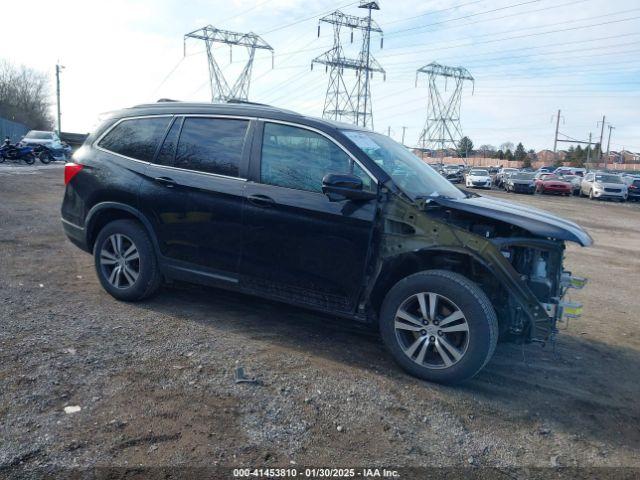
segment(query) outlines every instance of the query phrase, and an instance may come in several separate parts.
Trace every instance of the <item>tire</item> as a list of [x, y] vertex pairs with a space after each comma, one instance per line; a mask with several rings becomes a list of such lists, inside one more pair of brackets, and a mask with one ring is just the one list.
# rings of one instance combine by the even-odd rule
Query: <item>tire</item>
[[28, 165], [33, 165], [35, 161], [35, 155], [31, 154], [30, 154], [24, 157], [24, 159], [25, 163]]
[[595, 198], [593, 194], [593, 190], [591, 189], [589, 192], [589, 198], [590, 200], [594, 200]]
[[47, 151], [43, 151], [38, 154], [38, 158], [42, 164], [49, 164], [53, 159], [52, 155], [48, 152]]
[[[116, 299], [124, 301], [138, 301], [149, 297], [155, 293], [161, 285], [162, 277], [159, 270], [157, 258], [151, 239], [141, 224], [132, 220], [117, 220], [108, 224], [99, 232], [94, 245], [94, 262], [98, 278], [104, 289]], [[131, 247], [135, 248], [135, 252], [127, 254]]]
[[[411, 375], [430, 381], [440, 383], [456, 383], [473, 377], [485, 366], [494, 353], [498, 338], [498, 324], [495, 310], [484, 292], [474, 283], [460, 274], [442, 270], [428, 270], [411, 275], [398, 282], [388, 293], [381, 308], [379, 326], [382, 339], [398, 364]], [[437, 297], [435, 323], [430, 312], [432, 294]], [[438, 325], [457, 311], [464, 317], [447, 322], [448, 326]], [[443, 332], [438, 328], [459, 329], [448, 333]], [[426, 325], [425, 317], [421, 312], [426, 312]]]

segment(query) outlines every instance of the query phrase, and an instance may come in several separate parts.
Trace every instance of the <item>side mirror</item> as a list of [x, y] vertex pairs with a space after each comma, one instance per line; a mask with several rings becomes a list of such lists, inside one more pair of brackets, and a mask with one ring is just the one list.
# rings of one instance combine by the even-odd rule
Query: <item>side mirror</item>
[[347, 199], [352, 200], [370, 200], [376, 198], [377, 194], [370, 192], [364, 191], [363, 186], [362, 179], [354, 175], [348, 174], [335, 174], [331, 173], [326, 175], [322, 181], [322, 192], [328, 197], [330, 201], [339, 201]]

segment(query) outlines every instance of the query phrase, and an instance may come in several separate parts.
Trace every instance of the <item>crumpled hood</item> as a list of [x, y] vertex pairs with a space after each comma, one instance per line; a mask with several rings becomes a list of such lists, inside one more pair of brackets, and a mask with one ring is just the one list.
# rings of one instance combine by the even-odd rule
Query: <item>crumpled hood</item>
[[545, 211], [526, 206], [486, 197], [474, 197], [463, 199], [453, 199], [441, 197], [437, 197], [430, 199], [436, 203], [449, 208], [483, 216], [515, 225], [535, 235], [542, 237], [548, 237], [577, 243], [583, 246], [590, 246], [594, 242], [587, 232], [575, 223], [557, 216]]

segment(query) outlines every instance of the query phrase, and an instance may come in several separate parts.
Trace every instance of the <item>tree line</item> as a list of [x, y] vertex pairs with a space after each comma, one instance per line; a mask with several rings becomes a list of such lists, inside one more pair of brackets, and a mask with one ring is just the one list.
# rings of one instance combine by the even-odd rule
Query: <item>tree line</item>
[[9, 62], [0, 59], [0, 117], [26, 125], [29, 129], [44, 130], [51, 130], [53, 126], [53, 120], [49, 108], [49, 80], [45, 74], [24, 66], [16, 66]]
[[486, 158], [493, 158], [501, 160], [514, 161], [522, 161], [525, 167], [531, 166], [531, 157], [536, 154], [533, 149], [526, 150], [522, 142], [519, 142], [516, 147], [512, 142], [505, 142], [498, 148], [492, 145], [488, 144], [481, 145], [478, 149], [474, 151], [474, 146], [473, 142], [469, 137], [465, 136], [459, 142], [457, 150], [460, 157], [466, 158], [476, 153], [480, 153]]

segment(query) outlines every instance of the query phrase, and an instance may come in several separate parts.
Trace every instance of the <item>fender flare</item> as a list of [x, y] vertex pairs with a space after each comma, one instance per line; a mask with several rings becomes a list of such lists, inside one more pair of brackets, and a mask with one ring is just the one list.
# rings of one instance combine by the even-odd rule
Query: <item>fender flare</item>
[[93, 247], [92, 243], [96, 235], [92, 236], [94, 226], [101, 214], [108, 210], [120, 210], [132, 215], [141, 222], [150, 237], [156, 251], [159, 252], [159, 247], [155, 233], [149, 220], [138, 210], [130, 205], [118, 202], [108, 201], [98, 203], [91, 208], [88, 213], [85, 220], [85, 239], [87, 246]]

